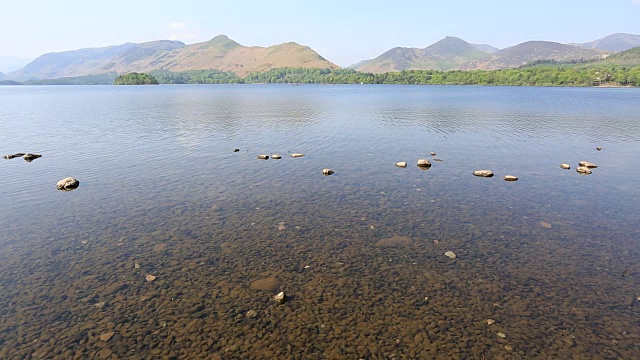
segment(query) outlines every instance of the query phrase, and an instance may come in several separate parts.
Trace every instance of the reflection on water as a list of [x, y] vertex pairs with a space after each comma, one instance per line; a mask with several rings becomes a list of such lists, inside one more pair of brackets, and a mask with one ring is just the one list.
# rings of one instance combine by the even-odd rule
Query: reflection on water
[[[640, 136], [636, 89], [579, 89], [384, 86], [253, 86], [53, 87], [4, 87], [0, 89], [1, 153], [36, 152], [44, 156], [28, 164], [20, 159], [2, 160], [0, 216], [0, 358], [274, 358], [624, 358], [636, 358], [640, 352], [639, 289], [640, 190], [637, 186]], [[585, 160], [599, 164], [592, 175], [584, 176], [557, 166]], [[81, 180], [79, 189], [66, 193], [55, 190], [55, 182], [69, 175]], [[414, 163], [433, 151], [444, 160], [421, 172]], [[276, 277], [277, 289], [263, 292], [249, 286], [253, 280]], [[492, 169], [497, 176], [490, 179], [472, 177], [474, 169]], [[271, 296], [285, 290], [290, 301], [277, 306]], [[282, 160], [257, 161], [260, 153], [284, 155]], [[517, 183], [503, 182], [502, 175], [518, 175]], [[325, 166], [335, 170], [334, 176], [321, 176]], [[394, 167], [396, 161], [408, 161], [407, 169]], [[306, 153], [304, 158], [289, 158], [291, 152]], [[455, 251], [457, 259], [446, 258], [445, 251]], [[379, 241], [403, 236], [403, 242]]]

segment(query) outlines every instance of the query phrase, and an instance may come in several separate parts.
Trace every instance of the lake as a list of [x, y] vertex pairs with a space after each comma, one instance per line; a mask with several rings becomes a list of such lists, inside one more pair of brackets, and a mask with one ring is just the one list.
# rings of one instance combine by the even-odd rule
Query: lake
[[[33, 161], [0, 159], [0, 358], [141, 358], [442, 359], [630, 359], [640, 357], [640, 89], [411, 86], [170, 85], [133, 87], [99, 86], [0, 86], [0, 153], [34, 152], [44, 156]], [[57, 191], [56, 182], [70, 175], [81, 181], [78, 189], [69, 192]], [[599, 165], [590, 175], [579, 175], [575, 169], [582, 159]], [[493, 170], [493, 178], [474, 177], [474, 170]], [[420, 158], [432, 160], [428, 171], [415, 166]], [[260, 154], [281, 154], [283, 159], [257, 160]], [[273, 300], [281, 290], [288, 296], [282, 305]], [[518, 182], [503, 181], [505, 175], [517, 175]], [[394, 166], [400, 160], [408, 163], [406, 169]], [[323, 177], [324, 167], [335, 172]]]

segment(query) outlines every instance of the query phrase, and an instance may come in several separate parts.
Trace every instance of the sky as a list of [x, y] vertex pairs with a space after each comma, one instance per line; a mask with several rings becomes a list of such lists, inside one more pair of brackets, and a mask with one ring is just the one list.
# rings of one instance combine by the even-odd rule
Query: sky
[[395, 46], [423, 48], [447, 36], [456, 36], [472, 43], [483, 43], [502, 48], [530, 40], [544, 40], [562, 42], [588, 42], [616, 32], [640, 34], [640, 0], [548, 0], [526, 1], [502, 0], [378, 1], [228, 0], [24, 0], [20, 1], [0, 0], [0, 55], [33, 58], [45, 53], [164, 39], [180, 40], [188, 44], [205, 41], [221, 33], [246, 46], [268, 46], [292, 41], [309, 46], [334, 63], [344, 66], [375, 57]]

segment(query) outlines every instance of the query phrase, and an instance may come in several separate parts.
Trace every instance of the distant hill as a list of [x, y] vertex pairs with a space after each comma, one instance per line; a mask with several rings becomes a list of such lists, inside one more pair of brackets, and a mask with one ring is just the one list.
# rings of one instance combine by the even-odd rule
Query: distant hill
[[14, 81], [10, 80], [0, 80], [0, 85], [21, 85], [21, 83], [19, 82]]
[[494, 53], [498, 52], [500, 49], [486, 44], [471, 44], [472, 46], [481, 51], [493, 54]]
[[5, 74], [19, 69], [23, 67], [34, 59], [30, 59], [20, 58], [13, 56], [0, 56], [0, 72], [5, 73]]
[[631, 67], [640, 66], [640, 46], [621, 52], [608, 56], [607, 58], [598, 62], [592, 64], [596, 65], [603, 65], [626, 66]]
[[530, 63], [537, 60], [546, 60], [567, 61], [579, 59], [589, 59], [606, 57], [607, 53], [601, 50], [580, 48], [575, 46], [545, 41], [530, 41], [498, 51], [490, 57], [468, 62], [459, 68], [463, 70], [490, 70], [514, 68]]
[[0, 80], [2, 80], [6, 77], [5, 76], [1, 71], [0, 73]]
[[121, 45], [98, 48], [92, 48], [45, 54], [39, 57], [21, 69], [7, 74], [6, 77], [13, 80], [50, 79], [65, 77], [80, 76], [100, 73], [99, 69], [103, 68], [107, 62], [115, 56], [128, 50], [137, 45], [132, 43], [126, 43]]
[[159, 70], [180, 71], [216, 69], [222, 71], [229, 71], [241, 76], [254, 72], [283, 67], [318, 68], [339, 68], [334, 64], [328, 61], [308, 47], [291, 42], [269, 47], [248, 47], [241, 45], [223, 35], [219, 35], [209, 41], [186, 46], [182, 42], [163, 40], [137, 44], [129, 43], [121, 45], [102, 48], [84, 49], [43, 55], [20, 70], [8, 74], [7, 78], [15, 80], [37, 80], [87, 76], [115, 72], [120, 74], [134, 72], [142, 72], [146, 73]]
[[632, 48], [640, 46], [640, 35], [637, 35], [625, 33], [617, 33], [586, 43], [574, 43], [568, 44], [585, 48], [596, 49], [614, 52], [619, 52], [631, 49]]
[[477, 45], [471, 44], [459, 38], [449, 36], [423, 49], [398, 47], [392, 49], [384, 53], [376, 58], [365, 62], [356, 67], [356, 70], [364, 72], [378, 73], [407, 70], [448, 70], [457, 68], [458, 66], [471, 60], [483, 58], [490, 56], [490, 52], [479, 50], [478, 47], [490, 50], [495, 49], [486, 45]]

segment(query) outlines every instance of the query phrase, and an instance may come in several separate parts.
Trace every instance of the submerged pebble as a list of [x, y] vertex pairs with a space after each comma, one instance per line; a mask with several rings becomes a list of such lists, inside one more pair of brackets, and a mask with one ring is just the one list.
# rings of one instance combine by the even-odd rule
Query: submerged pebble
[[147, 282], [151, 282], [155, 280], [157, 277], [153, 275], [149, 274], [145, 276]]
[[500, 332], [499, 333], [498, 331], [497, 336], [501, 338], [506, 338], [506, 335], [504, 333]]
[[497, 322], [493, 319], [487, 319], [486, 322], [487, 325], [491, 325], [496, 323]]
[[445, 256], [449, 257], [449, 258], [453, 259], [457, 258], [457, 255], [452, 251], [447, 251], [446, 253], [445, 251]]

